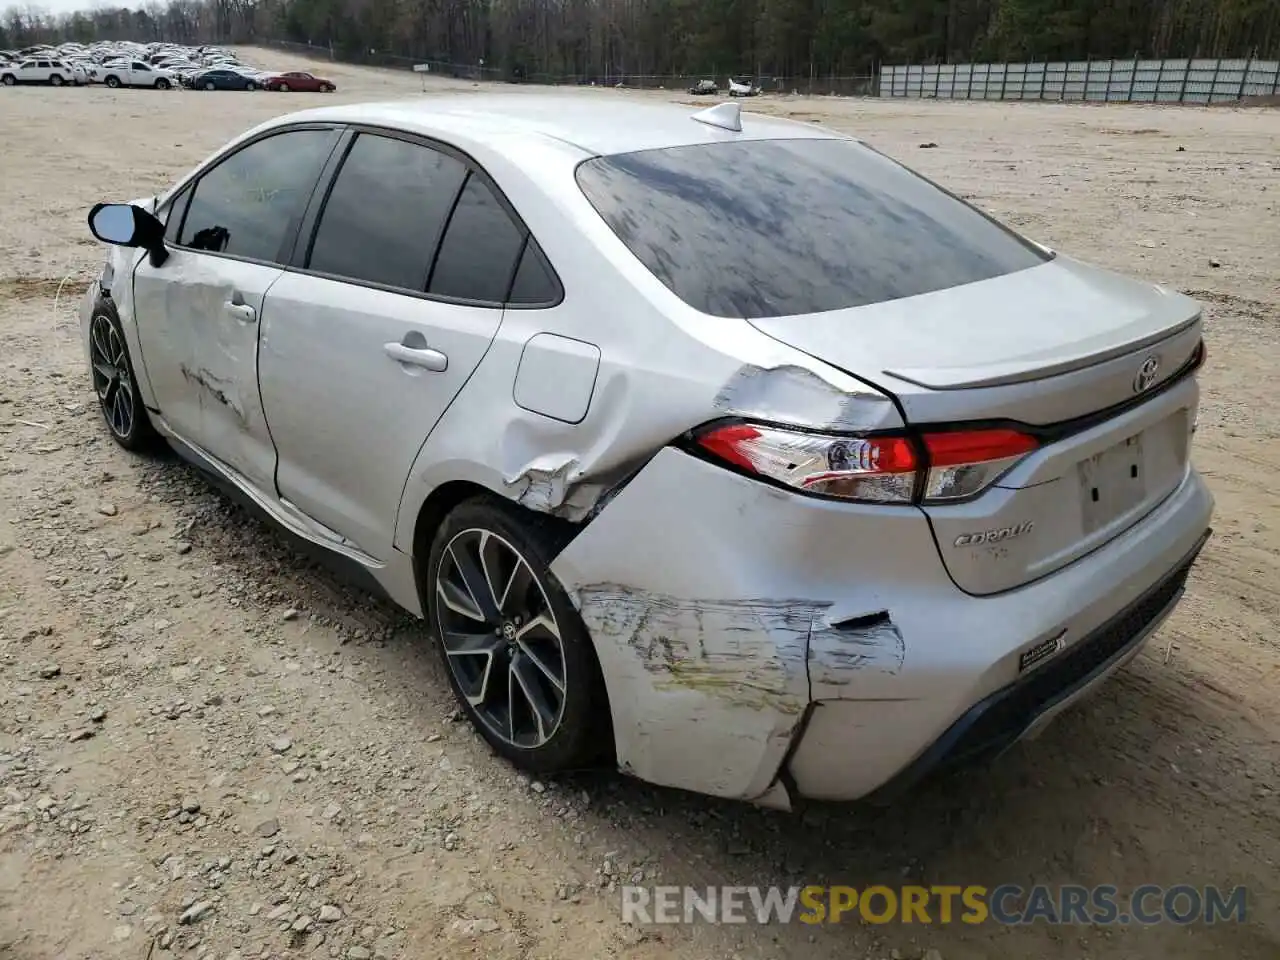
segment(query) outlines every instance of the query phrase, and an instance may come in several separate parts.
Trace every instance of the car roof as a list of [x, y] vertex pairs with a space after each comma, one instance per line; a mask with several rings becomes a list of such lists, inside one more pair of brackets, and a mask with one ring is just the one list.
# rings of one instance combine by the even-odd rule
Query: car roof
[[591, 155], [606, 155], [650, 149], [743, 140], [813, 138], [818, 139], [852, 139], [847, 135], [791, 120], [743, 112], [740, 132], [696, 121], [692, 118], [707, 107], [641, 101], [625, 94], [569, 90], [556, 95], [534, 94], [461, 94], [400, 101], [343, 105], [309, 110], [282, 117], [266, 126], [305, 121], [370, 124], [438, 138], [464, 148], [479, 146], [512, 156], [524, 138], [557, 141]]

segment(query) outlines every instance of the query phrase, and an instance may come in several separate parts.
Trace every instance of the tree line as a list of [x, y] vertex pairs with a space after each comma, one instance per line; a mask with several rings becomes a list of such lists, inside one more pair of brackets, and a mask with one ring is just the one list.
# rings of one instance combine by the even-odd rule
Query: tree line
[[851, 77], [873, 73], [879, 63], [929, 63], [1145, 57], [1280, 57], [1280, 0], [167, 0], [151, 0], [138, 9], [103, 7], [55, 17], [35, 7], [11, 8], [0, 18], [0, 50], [44, 42], [111, 40], [164, 41], [187, 44], [285, 40], [328, 48], [336, 58], [374, 63], [391, 55], [465, 65], [480, 64], [510, 78], [601, 78], [639, 76]]

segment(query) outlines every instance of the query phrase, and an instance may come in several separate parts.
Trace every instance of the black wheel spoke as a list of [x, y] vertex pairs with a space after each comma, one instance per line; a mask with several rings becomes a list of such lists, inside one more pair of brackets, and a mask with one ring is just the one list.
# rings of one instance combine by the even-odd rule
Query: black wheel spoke
[[521, 652], [511, 659], [509, 668], [510, 676], [511, 715], [513, 719], [523, 711], [532, 722], [539, 742], [545, 742], [556, 723], [561, 698], [557, 697], [554, 702], [547, 694], [543, 680], [544, 674]]
[[437, 586], [437, 595], [448, 609], [471, 620], [483, 623], [488, 622], [474, 600], [464, 586], [460, 586], [452, 581], [441, 578]]
[[471, 542], [449, 547], [457, 572], [476, 609], [480, 611], [487, 622], [497, 623], [500, 617], [496, 602], [480, 560], [481, 541], [477, 538]]

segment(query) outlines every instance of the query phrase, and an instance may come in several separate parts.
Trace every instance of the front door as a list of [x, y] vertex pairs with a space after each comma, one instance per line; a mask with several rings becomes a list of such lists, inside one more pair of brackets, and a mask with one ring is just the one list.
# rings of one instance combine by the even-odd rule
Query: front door
[[143, 256], [134, 274], [135, 314], [142, 356], [162, 417], [171, 430], [268, 495], [274, 495], [275, 452], [259, 395], [257, 365], [259, 332], [266, 317], [266, 293], [283, 274], [282, 265], [319, 172], [338, 137], [332, 128], [288, 131], [257, 140], [216, 164], [174, 202], [167, 228], [169, 256], [160, 267]]
[[185, 249], [173, 248], [167, 261], [157, 269], [144, 256], [135, 273], [134, 291], [136, 318], [142, 355], [164, 421], [179, 437], [207, 452], [263, 490], [271, 491], [275, 457], [257, 389], [256, 358], [258, 334], [266, 292], [283, 271], [278, 267], [216, 257]]

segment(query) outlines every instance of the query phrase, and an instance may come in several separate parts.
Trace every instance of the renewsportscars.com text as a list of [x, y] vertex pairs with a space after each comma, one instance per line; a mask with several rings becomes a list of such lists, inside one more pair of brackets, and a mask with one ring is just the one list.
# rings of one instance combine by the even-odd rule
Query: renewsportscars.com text
[[671, 886], [622, 886], [622, 922], [646, 924], [737, 923], [778, 924], [832, 924], [841, 922], [939, 924], [1064, 924], [1068, 925], [1242, 923], [1246, 916], [1247, 888], [1181, 885], [1142, 885], [1125, 892], [1112, 885], [1017, 886], [942, 885], [889, 887], [815, 886], [793, 887], [729, 886], [702, 888]]

